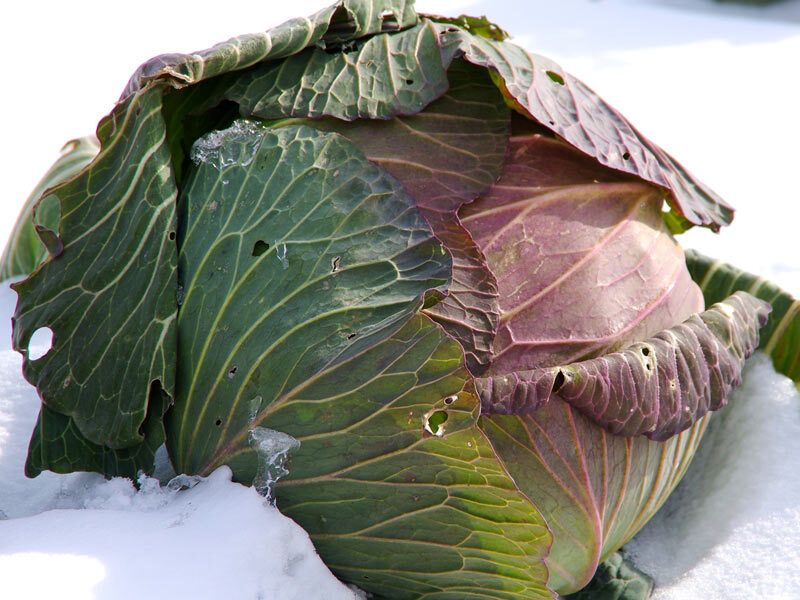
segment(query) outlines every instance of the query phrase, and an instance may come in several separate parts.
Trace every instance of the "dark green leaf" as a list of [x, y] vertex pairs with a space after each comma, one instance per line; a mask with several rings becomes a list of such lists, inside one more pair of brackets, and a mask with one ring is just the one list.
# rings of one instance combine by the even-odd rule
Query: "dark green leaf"
[[238, 36], [208, 49], [188, 54], [167, 54], [158, 56], [141, 65], [131, 78], [121, 96], [121, 100], [151, 84], [156, 79], [178, 88], [233, 71], [237, 71], [267, 60], [273, 61], [293, 55], [308, 47], [325, 43], [326, 35], [328, 40], [349, 41], [383, 31], [388, 23], [396, 23], [398, 29], [404, 29], [416, 24], [417, 17], [411, 0], [341, 0], [335, 4], [319, 11], [310, 17], [292, 19], [269, 31]]
[[508, 33], [497, 25], [486, 18], [486, 16], [474, 17], [462, 14], [458, 17], [450, 18], [437, 15], [422, 15], [436, 23], [450, 24], [455, 25], [477, 36], [498, 41], [503, 41], [510, 37]]
[[651, 595], [654, 588], [654, 583], [652, 578], [635, 567], [629, 559], [625, 557], [622, 551], [617, 551], [600, 564], [590, 583], [580, 591], [566, 597], [565, 600], [647, 600]]
[[747, 292], [771, 305], [772, 309], [769, 319], [761, 332], [759, 348], [771, 357], [776, 370], [792, 379], [800, 388], [800, 301], [770, 282], [758, 276], [742, 271], [731, 265], [705, 256], [694, 250], [686, 250], [686, 259], [690, 274], [700, 287], [707, 303], [713, 303], [739, 290]]
[[35, 477], [45, 470], [63, 473], [78, 471], [95, 471], [111, 477], [122, 476], [135, 480], [140, 471], [151, 472], [156, 451], [165, 442], [165, 433], [162, 418], [171, 401], [156, 382], [152, 387], [148, 402], [148, 412], [141, 429], [145, 441], [132, 447], [118, 450], [92, 443], [84, 437], [71, 418], [53, 411], [43, 404], [32, 436], [24, 473], [29, 477]]
[[239, 103], [242, 114], [269, 119], [288, 117], [314, 117], [329, 116], [349, 120], [360, 118], [387, 119], [400, 114], [415, 114], [447, 90], [446, 64], [442, 60], [436, 32], [429, 22], [423, 22], [411, 28], [395, 34], [379, 34], [359, 42], [352, 50], [333, 53], [314, 47], [279, 61], [266, 62], [239, 74], [232, 81], [223, 98]]
[[[341, 578], [386, 599], [443, 598], [464, 600], [553, 598], [544, 585], [547, 575], [542, 562], [552, 538], [534, 506], [521, 494], [495, 458], [492, 449], [475, 425], [478, 408], [460, 347], [425, 316], [419, 314], [390, 336], [370, 345], [369, 353], [353, 353], [271, 415], [266, 422], [300, 439], [301, 447], [292, 454], [290, 479], [277, 485], [277, 501], [281, 511], [306, 528], [323, 560]], [[430, 419], [442, 413], [448, 416], [431, 435]]]
[[[14, 348], [23, 354], [23, 374], [37, 389], [48, 410], [41, 413], [41, 443], [54, 443], [53, 448], [31, 448], [30, 469], [50, 468], [49, 457], [55, 458], [54, 468], [94, 469], [97, 463], [86, 464], [85, 440], [110, 451], [125, 449], [130, 456], [149, 456], [149, 451], [139, 453], [139, 446], [151, 447], [155, 441], [146, 439], [145, 418], [160, 411], [149, 406], [150, 389], [156, 382], [169, 397], [174, 391], [177, 250], [169, 234], [175, 231], [175, 189], [161, 112], [161, 89], [151, 88], [131, 96], [97, 127], [102, 149], [90, 167], [73, 178], [49, 190], [48, 197], [59, 203], [61, 219], [56, 229], [48, 228], [42, 233], [63, 246], [63, 251], [42, 265], [30, 278], [13, 286], [20, 296], [15, 315]], [[53, 331], [53, 345], [48, 353], [35, 361], [27, 358], [28, 341], [36, 330], [47, 326]], [[55, 413], [71, 418], [52, 423], [46, 420]], [[68, 430], [79, 433], [54, 437], [53, 432]], [[147, 471], [152, 463], [138, 465]]]
[[180, 274], [183, 301], [179, 316], [178, 397], [170, 418], [171, 446], [176, 469], [189, 473], [206, 473], [229, 459], [246, 441], [248, 430], [297, 388], [319, 376], [330, 362], [386, 322], [407, 318], [417, 309], [425, 291], [448, 284], [450, 259], [397, 181], [366, 160], [356, 147], [340, 136], [293, 124], [271, 131], [241, 120], [228, 130], [213, 133], [196, 144], [195, 156], [203, 159], [190, 176], [181, 197]]

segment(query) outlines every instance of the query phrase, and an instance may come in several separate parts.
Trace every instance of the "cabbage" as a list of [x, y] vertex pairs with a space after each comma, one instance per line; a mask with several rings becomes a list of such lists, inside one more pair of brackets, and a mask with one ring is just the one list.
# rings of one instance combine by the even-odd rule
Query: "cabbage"
[[[311, 16], [188, 55], [160, 55], [140, 67], [93, 139], [70, 145], [28, 201], [1, 263], [5, 275], [24, 274], [14, 319], [13, 345], [24, 357], [24, 375], [38, 390], [43, 404], [30, 444], [26, 474], [85, 470], [128, 477], [153, 470], [155, 452], [165, 444], [177, 472], [202, 475], [228, 464], [238, 481], [257, 484], [308, 532], [321, 556], [337, 576], [383, 598], [548, 598], [582, 589], [607, 557], [603, 573], [629, 577], [616, 552], [656, 511], [684, 473], [713, 412], [724, 405], [767, 322], [766, 351], [798, 380], [798, 302], [775, 287], [693, 254], [688, 265], [673, 235], [696, 225], [717, 230], [732, 220], [732, 209], [588, 88], [553, 62], [505, 42], [505, 32], [484, 19], [420, 16], [406, 0], [344, 0]], [[29, 339], [42, 327], [53, 330], [53, 347], [41, 358], [28, 357]], [[280, 461], [267, 464], [258, 449], [273, 431], [286, 442]]]

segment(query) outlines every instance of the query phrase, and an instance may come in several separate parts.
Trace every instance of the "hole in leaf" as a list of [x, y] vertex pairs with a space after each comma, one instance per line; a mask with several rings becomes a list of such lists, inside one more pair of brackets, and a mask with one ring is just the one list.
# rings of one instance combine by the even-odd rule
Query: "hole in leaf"
[[357, 30], [357, 25], [353, 15], [340, 3], [329, 21], [329, 26], [321, 41], [321, 46], [324, 51], [332, 53], [339, 49], [342, 43], [352, 39]]
[[562, 371], [559, 371], [556, 376], [554, 381], [553, 388], [553, 393], [557, 393], [565, 382], [565, 376]]
[[340, 264], [341, 258], [338, 256], [331, 258], [331, 273], [336, 273], [340, 268]]
[[42, 327], [35, 330], [30, 339], [28, 345], [28, 351], [27, 353], [28, 359], [34, 361], [40, 359], [48, 353], [52, 347], [53, 331], [48, 327]]
[[405, 81], [407, 85], [413, 85], [414, 81], [414, 80], [410, 78], [406, 78]]
[[233, 378], [235, 375], [238, 369], [238, 366], [234, 365], [228, 372], [228, 376], [229, 378]]
[[450, 405], [454, 403], [458, 398], [458, 396], [454, 394], [449, 396], [444, 399], [444, 403], [447, 405]]
[[440, 410], [432, 413], [426, 418], [425, 429], [434, 435], [441, 437], [444, 432], [443, 424], [447, 421], [448, 415], [446, 411]]
[[257, 240], [253, 246], [252, 255], [254, 257], [260, 256], [266, 252], [269, 248], [269, 244], [261, 240]]
[[400, 29], [399, 24], [395, 15], [393, 11], [389, 10], [384, 10], [381, 14], [380, 18], [381, 20], [381, 32], [390, 31], [396, 31]]
[[174, 231], [170, 231], [168, 235], [168, 237], [170, 241], [174, 241], [176, 238], [176, 232]]
[[553, 71], [547, 70], [549, 71], [546, 71], [547, 76], [554, 82], [560, 85], [565, 85], [565, 81], [561, 75]]
[[222, 420], [218, 418], [215, 422], [215, 424], [217, 427], [221, 426], [222, 422]]
[[650, 352], [649, 348], [645, 347], [644, 346], [641, 350], [641, 351], [644, 356], [648, 356], [650, 353]]
[[352, 332], [346, 336], [348, 340], [352, 340], [354, 338], [358, 335], [358, 332]]
[[625, 152], [622, 156], [623, 160], [629, 160], [631, 156], [629, 152]]
[[552, 126], [556, 125], [555, 124], [555, 122], [551, 120], [550, 122], [549, 120], [549, 124]]

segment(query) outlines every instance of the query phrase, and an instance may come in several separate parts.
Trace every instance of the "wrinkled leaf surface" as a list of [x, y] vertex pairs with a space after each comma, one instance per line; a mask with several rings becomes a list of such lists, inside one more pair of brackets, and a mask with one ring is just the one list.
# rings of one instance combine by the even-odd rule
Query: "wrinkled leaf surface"
[[766, 324], [761, 331], [759, 348], [771, 356], [776, 370], [789, 377], [800, 387], [800, 301], [770, 282], [758, 276], [742, 271], [731, 265], [705, 256], [694, 250], [686, 250], [686, 258], [689, 271], [702, 290], [707, 303], [717, 302], [738, 290], [745, 291], [754, 296], [769, 303], [772, 307], [772, 311]]

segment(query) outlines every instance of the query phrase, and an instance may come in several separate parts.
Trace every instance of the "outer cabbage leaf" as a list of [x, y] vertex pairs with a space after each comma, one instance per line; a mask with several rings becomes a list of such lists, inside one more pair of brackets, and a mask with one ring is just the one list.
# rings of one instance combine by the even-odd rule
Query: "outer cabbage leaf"
[[669, 189], [668, 200], [674, 213], [669, 220], [674, 230], [683, 230], [695, 224], [708, 226], [715, 230], [731, 221], [734, 210], [711, 190], [696, 180], [666, 152], [645, 138], [618, 113], [591, 90], [547, 58], [529, 54], [515, 45], [490, 38], [501, 37], [484, 28], [472, 33], [451, 22], [422, 18], [417, 25], [397, 35], [378, 35], [334, 53], [312, 48], [279, 63], [267, 63], [238, 77], [228, 87], [224, 96], [241, 104], [243, 113], [268, 118], [299, 116], [332, 116], [349, 120], [357, 118], [390, 118], [395, 115], [416, 113], [447, 89], [446, 71], [455, 58], [462, 56], [468, 61], [491, 70], [511, 105], [522, 113], [548, 127], [572, 145], [610, 167], [633, 174]]
[[122, 476], [135, 480], [142, 469], [154, 463], [155, 454], [166, 438], [162, 418], [172, 399], [156, 384], [152, 385], [148, 401], [149, 410], [140, 430], [144, 438], [143, 442], [129, 448], [115, 449], [92, 443], [83, 436], [71, 418], [50, 409], [43, 404], [31, 439], [24, 473], [29, 477], [35, 477], [45, 469], [60, 473], [68, 473], [76, 471], [95, 471], [111, 477]]
[[619, 551], [614, 553], [599, 566], [590, 584], [580, 591], [568, 596], [565, 600], [647, 600], [652, 594], [654, 587], [654, 582], [652, 578], [638, 569], [624, 556], [623, 552]]
[[425, 311], [460, 342], [465, 351], [469, 368], [474, 374], [484, 371], [492, 356], [492, 342], [497, 329], [498, 313], [496, 282], [480, 250], [461, 224], [456, 212], [460, 206], [481, 195], [498, 177], [505, 157], [509, 131], [509, 112], [502, 98], [486, 72], [463, 61], [454, 61], [448, 72], [450, 89], [417, 115], [395, 117], [389, 120], [358, 120], [350, 122], [329, 118], [312, 120], [308, 123], [320, 129], [339, 132], [351, 139], [371, 160], [399, 179], [412, 196], [436, 235], [453, 255], [453, 279], [447, 297]]
[[623, 437], [610, 434], [565, 402], [555, 399], [536, 412], [524, 415], [483, 415], [479, 422], [494, 451], [521, 490], [542, 513], [553, 535], [553, 545], [546, 561], [549, 571], [548, 586], [563, 595], [579, 590], [590, 581], [599, 563], [633, 536], [658, 509], [681, 479], [707, 425], [707, 418], [702, 419], [691, 428], [664, 442], [652, 441], [643, 436]]
[[224, 97], [240, 104], [242, 113], [268, 119], [296, 116], [331, 116], [342, 119], [371, 118], [387, 119], [399, 114], [415, 114], [447, 90], [446, 63], [442, 62], [436, 31], [429, 22], [423, 22], [411, 28], [397, 33], [375, 35], [361, 42], [351, 51], [331, 52], [314, 47], [280, 61], [267, 62], [234, 77]]
[[450, 257], [433, 236], [411, 200], [396, 180], [366, 160], [354, 145], [338, 135], [293, 124], [269, 131], [247, 122], [236, 122], [230, 129], [212, 133], [196, 143], [199, 163], [187, 181], [179, 202], [184, 220], [179, 231], [181, 296], [177, 400], [169, 419], [171, 457], [178, 471], [206, 474], [230, 458], [247, 439], [248, 431], [297, 387], [305, 385], [323, 372], [328, 362], [385, 322], [410, 317], [426, 290], [448, 285]]
[[675, 214], [671, 221], [676, 226], [706, 225], [716, 231], [723, 225], [729, 224], [733, 217], [733, 209], [711, 190], [691, 176], [676, 160], [643, 136], [620, 114], [583, 83], [565, 72], [560, 66], [543, 56], [529, 54], [518, 46], [472, 34], [451, 23], [435, 23], [445, 62], [449, 63], [453, 56], [463, 56], [466, 60], [492, 70], [512, 106], [549, 128], [576, 148], [597, 159], [601, 164], [633, 174], [671, 190], [668, 200]]
[[[23, 374], [35, 386], [48, 410], [40, 413], [40, 431], [68, 430], [73, 434], [55, 438], [46, 433], [38, 442], [55, 444], [49, 449], [38, 448], [34, 439], [29, 456], [28, 473], [52, 466], [42, 459], [60, 456], [56, 470], [69, 462], [75, 468], [94, 468], [79, 461], [87, 442], [114, 451], [125, 449], [130, 456], [146, 456], [152, 454], [137, 447], [162, 444], [164, 431], [156, 440], [145, 440], [145, 421], [151, 416], [159, 421], [164, 408], [161, 401], [149, 403], [150, 390], [156, 384], [170, 397], [174, 392], [175, 294], [177, 253], [174, 242], [176, 189], [166, 145], [159, 90], [147, 88], [124, 101], [97, 127], [101, 150], [93, 162], [73, 178], [50, 189], [47, 197], [58, 203], [61, 217], [55, 229], [38, 229], [39, 236], [54, 255], [28, 279], [13, 286], [20, 295], [14, 318], [13, 347], [23, 354]], [[33, 361], [26, 356], [31, 334], [43, 326], [53, 330], [53, 346], [45, 356]], [[71, 420], [50, 424], [43, 422], [56, 412]], [[152, 463], [135, 467], [152, 468]]]
[[[61, 155], [45, 174], [27, 199], [19, 216], [0, 260], [0, 279], [4, 280], [19, 275], [27, 275], [34, 271], [47, 257], [46, 248], [38, 238], [33, 220], [33, 208], [45, 194], [47, 189], [65, 181], [75, 175], [94, 158], [99, 150], [99, 144], [94, 135], [69, 141], [61, 150]], [[40, 227], [53, 230], [57, 228], [60, 217], [57, 201], [41, 207], [37, 212]]]
[[686, 429], [706, 414], [724, 406], [731, 391], [741, 384], [741, 373], [745, 360], [752, 354], [759, 342], [759, 330], [766, 323], [770, 308], [766, 302], [740, 291], [702, 313], [689, 317], [686, 321], [615, 353], [573, 364], [514, 373], [476, 381], [484, 413], [521, 414], [535, 411], [554, 396], [566, 401], [613, 434], [627, 436], [644, 434], [651, 439], [663, 441]]
[[268, 31], [238, 36], [205, 50], [187, 54], [176, 53], [160, 55], [141, 65], [131, 78], [122, 94], [121, 100], [139, 91], [155, 80], [168, 81], [172, 87], [181, 87], [254, 65], [260, 62], [282, 59], [315, 45], [325, 46], [333, 42], [340, 44], [383, 31], [404, 29], [416, 24], [418, 19], [411, 0], [342, 0], [308, 17], [292, 19], [281, 25]]
[[[248, 442], [248, 432], [257, 426], [285, 432], [302, 442], [291, 456], [290, 478], [276, 487], [278, 506], [309, 532], [321, 556], [336, 574], [384, 597], [550, 598], [543, 561], [552, 538], [538, 513], [503, 470], [475, 425], [480, 407], [459, 345], [424, 315], [418, 313], [425, 290], [448, 283], [449, 259], [399, 182], [366, 159], [351, 141], [295, 123], [271, 130], [242, 122], [200, 140], [194, 150], [200, 162], [190, 173], [179, 203], [185, 218], [179, 233], [182, 301], [179, 317], [178, 396], [168, 418], [170, 454], [178, 471], [208, 473], [222, 463], [230, 464], [238, 481], [252, 480], [262, 460]], [[446, 421], [432, 426], [438, 412]]]
[[770, 282], [760, 277], [740, 270], [724, 262], [707, 257], [694, 250], [686, 250], [686, 259], [690, 274], [702, 290], [707, 303], [716, 302], [739, 289], [769, 303], [772, 307], [772, 313], [761, 332], [759, 348], [771, 357], [776, 370], [789, 377], [800, 387], [800, 301]]

